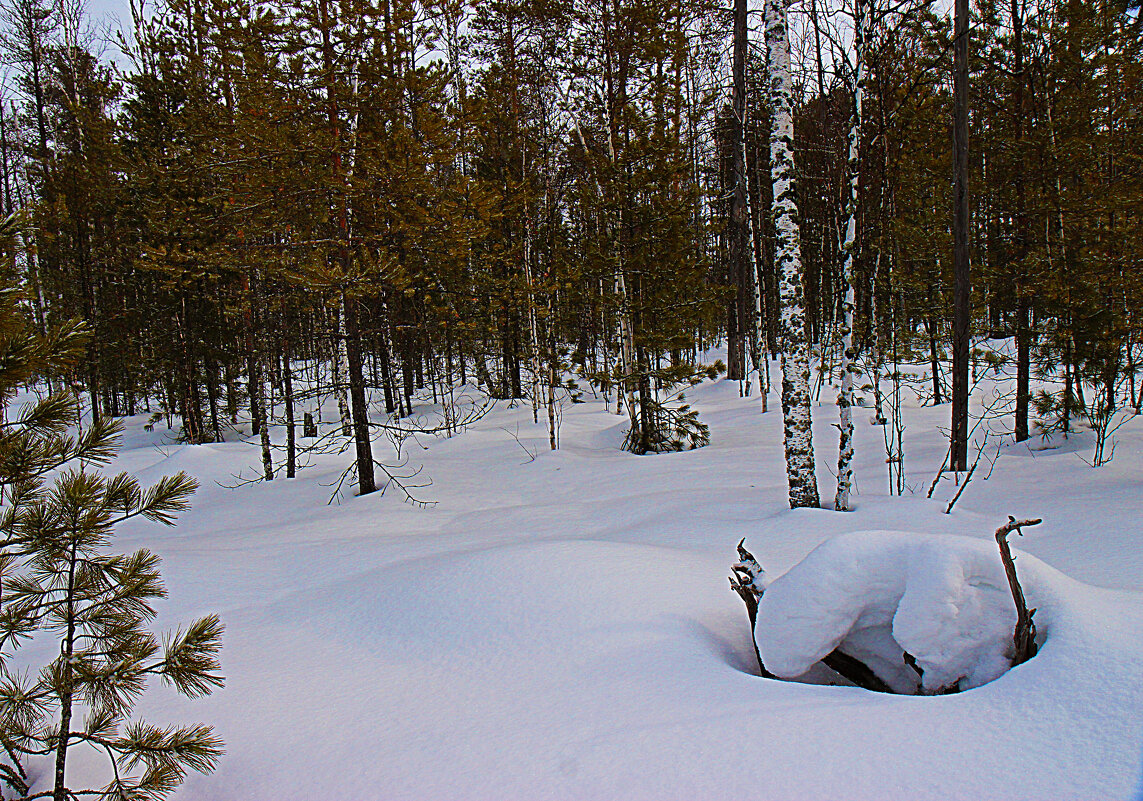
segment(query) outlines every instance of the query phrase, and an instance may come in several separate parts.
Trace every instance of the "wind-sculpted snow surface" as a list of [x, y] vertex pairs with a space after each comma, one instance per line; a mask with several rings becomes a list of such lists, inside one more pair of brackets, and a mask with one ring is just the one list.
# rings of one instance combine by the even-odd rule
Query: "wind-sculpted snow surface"
[[[345, 454], [316, 454], [297, 478], [228, 489], [236, 472], [259, 473], [259, 449], [240, 441], [183, 447], [133, 417], [115, 466], [149, 483], [183, 468], [202, 481], [193, 506], [172, 530], [130, 520], [119, 535], [129, 547], [148, 547], [162, 555], [172, 594], [159, 608], [160, 623], [171, 626], [217, 610], [228, 624], [222, 656], [226, 687], [193, 703], [159, 684], [139, 702], [144, 718], [216, 724], [228, 751], [216, 774], [189, 776], [172, 801], [612, 801], [691, 801], [739, 796], [756, 801], [1084, 801], [1134, 798], [1143, 750], [1143, 546], [1142, 417], [1123, 428], [1115, 462], [1094, 471], [1068, 450], [1008, 446], [989, 481], [980, 470], [951, 515], [942, 513], [955, 486], [942, 481], [934, 497], [886, 497], [883, 434], [878, 426], [856, 425], [854, 512], [789, 508], [781, 413], [759, 414], [757, 397], [741, 398], [737, 381], [696, 386], [687, 396], [712, 427], [710, 447], [644, 458], [619, 450], [628, 420], [606, 412], [600, 399], [566, 407], [555, 453], [529, 407], [500, 405], [458, 437], [409, 439], [407, 450], [433, 484], [420, 492], [437, 505], [418, 509], [392, 492], [325, 503], [347, 463]], [[989, 637], [1010, 636], [1011, 597], [988, 589], [1002, 580], [993, 532], [1008, 514], [1045, 519], [1022, 540], [1017, 569], [1044, 640], [1038, 656], [969, 693], [925, 698], [806, 683], [837, 678], [820, 665], [799, 683], [759, 679], [743, 602], [726, 584], [726, 570], [742, 537], [774, 577], [766, 604], [778, 604], [800, 561], [824, 559], [831, 578], [792, 605], [791, 616], [882, 597], [886, 660], [902, 660], [899, 636], [927, 669], [975, 664], [974, 682], [986, 679]], [[947, 407], [908, 407], [910, 479], [932, 476], [947, 452]], [[904, 608], [910, 566], [923, 564], [945, 583], [931, 597], [909, 592], [945, 629], [894, 634], [893, 623], [927, 616]], [[104, 783], [102, 755], [77, 748], [74, 776]], [[1003, 632], [977, 635], [967, 621], [985, 619], [993, 601], [1003, 607]], [[816, 414], [814, 438], [836, 443], [835, 416]], [[864, 535], [850, 542], [849, 533], [872, 528], [926, 533]], [[327, 426], [340, 420], [335, 398], [321, 412]], [[837, 454], [822, 447], [819, 477]]]
[[[989, 542], [971, 538], [879, 531], [851, 533], [825, 542], [767, 589], [760, 603], [756, 635], [765, 666], [777, 676], [792, 678], [801, 675], [836, 647], [863, 661], [898, 692], [935, 691], [958, 683], [962, 690], [990, 682], [1008, 670], [1016, 613], [997, 549]], [[922, 671], [923, 679], [903, 659], [908, 652]], [[1022, 568], [1031, 558], [1020, 558]]]

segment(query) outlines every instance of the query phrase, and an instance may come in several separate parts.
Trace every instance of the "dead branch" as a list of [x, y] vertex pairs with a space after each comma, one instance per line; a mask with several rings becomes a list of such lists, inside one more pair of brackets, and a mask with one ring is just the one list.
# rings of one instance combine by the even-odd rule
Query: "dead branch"
[[[917, 675], [918, 679], [923, 682], [924, 671], [917, 661], [915, 657], [907, 652], [903, 653], [903, 659], [906, 665], [910, 667]], [[925, 692], [922, 687], [922, 694], [939, 695], [943, 695], [956, 694], [960, 692], [959, 679], [949, 685], [944, 686], [934, 691]]]
[[996, 529], [995, 537], [999, 546], [1001, 557], [1017, 611], [1017, 620], [1013, 637], [1015, 651], [1012, 662], [1013, 666], [1026, 662], [1038, 652], [1035, 641], [1036, 629], [1033, 619], [1035, 609], [1028, 609], [1017, 575], [1012, 555], [1006, 537], [1013, 531], [1022, 536], [1022, 527], [1038, 525], [1042, 519], [1029, 519], [1017, 521], [1014, 517], [1009, 516], [1009, 522]]
[[944, 513], [950, 514], [957, 501], [961, 496], [967, 487], [979, 463], [987, 445], [989, 433], [986, 433], [984, 441], [978, 450], [976, 457], [965, 476], [963, 483], [950, 501]]
[[744, 537], [737, 546], [739, 561], [732, 566], [732, 575], [729, 580], [732, 588], [742, 599], [747, 609], [752, 640], [761, 676], [768, 678], [777, 678], [764, 667], [755, 636], [755, 626], [757, 617], [758, 601], [765, 590], [758, 581], [764, 572], [761, 566], [744, 546]]
[[821, 659], [823, 664], [857, 686], [870, 691], [891, 694], [896, 692], [882, 680], [865, 664], [851, 655], [846, 654], [838, 649], [836, 649]]
[[950, 447], [946, 450], [944, 458], [928, 490], [926, 497], [928, 498], [932, 498], [933, 494], [945, 471], [951, 452], [951, 444]]

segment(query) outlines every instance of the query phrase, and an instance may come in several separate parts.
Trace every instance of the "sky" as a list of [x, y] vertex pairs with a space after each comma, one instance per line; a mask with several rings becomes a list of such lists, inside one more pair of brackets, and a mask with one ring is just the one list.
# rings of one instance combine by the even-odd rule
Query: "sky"
[[88, 9], [94, 19], [102, 18], [112, 22], [125, 21], [130, 18], [129, 7], [127, 0], [88, 0]]
[[129, 29], [131, 18], [129, 0], [86, 0], [86, 9], [90, 19], [98, 30], [107, 29], [112, 36], [111, 43], [107, 45], [105, 55], [113, 61], [122, 66], [126, 62], [115, 43], [115, 34], [121, 29]]

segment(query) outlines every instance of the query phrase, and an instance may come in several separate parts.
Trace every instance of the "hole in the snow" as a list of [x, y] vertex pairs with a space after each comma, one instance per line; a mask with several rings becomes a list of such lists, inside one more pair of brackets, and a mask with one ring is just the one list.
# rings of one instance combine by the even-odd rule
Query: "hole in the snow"
[[[976, 688], [987, 682], [972, 683], [966, 675], [939, 686], [925, 685], [923, 668], [911, 654], [901, 651], [902, 669], [888, 660], [878, 657], [865, 656], [865, 661], [845, 652], [839, 647], [798, 676], [777, 676], [768, 671], [763, 675], [756, 659], [744, 668], [739, 658], [729, 664], [736, 669], [751, 675], [784, 682], [830, 686], [859, 687], [872, 691], [892, 694], [929, 696], [955, 694]], [[1014, 665], [1008, 664], [991, 681], [1005, 674]], [[1037, 647], [1042, 647], [1044, 638], [1040, 637]]]

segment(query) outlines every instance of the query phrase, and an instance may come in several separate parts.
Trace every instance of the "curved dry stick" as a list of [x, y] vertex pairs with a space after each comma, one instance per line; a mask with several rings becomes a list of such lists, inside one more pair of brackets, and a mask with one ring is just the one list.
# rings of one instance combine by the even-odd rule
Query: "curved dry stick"
[[1009, 516], [1009, 522], [998, 528], [994, 534], [1000, 549], [1000, 553], [1017, 611], [1017, 620], [1013, 636], [1013, 640], [1015, 651], [1012, 662], [1013, 666], [1026, 662], [1038, 653], [1035, 641], [1036, 629], [1033, 619], [1035, 609], [1028, 609], [1016, 572], [1013, 558], [1006, 537], [1013, 531], [1022, 536], [1021, 527], [1040, 524], [1042, 519], [1029, 519], [1017, 521], [1014, 517]]

